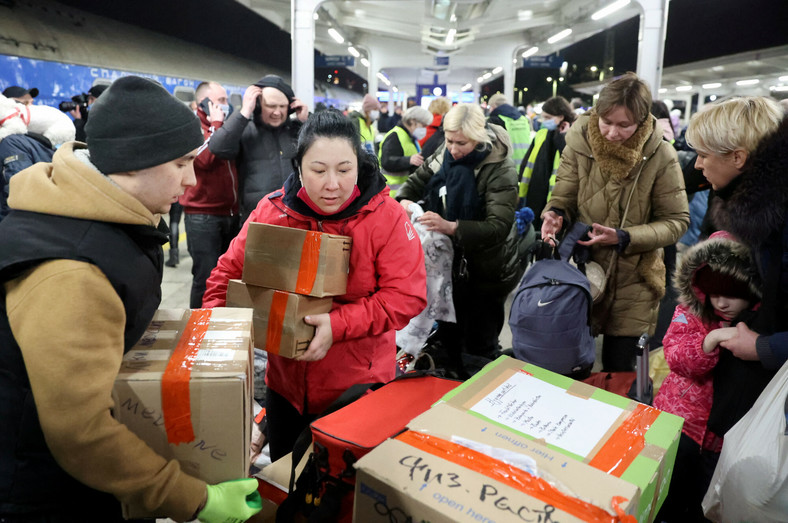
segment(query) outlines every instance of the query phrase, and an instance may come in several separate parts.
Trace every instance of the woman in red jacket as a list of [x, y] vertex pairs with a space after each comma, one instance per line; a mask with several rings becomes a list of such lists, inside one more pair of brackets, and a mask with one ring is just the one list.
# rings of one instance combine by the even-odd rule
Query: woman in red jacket
[[283, 187], [262, 199], [209, 277], [203, 307], [224, 306], [228, 279], [241, 278], [248, 224], [252, 221], [348, 236], [353, 238], [346, 295], [334, 297], [332, 312], [305, 317], [305, 322], [316, 327], [315, 335], [306, 352], [296, 360], [268, 354], [266, 403], [271, 457], [273, 461], [291, 451], [298, 433], [352, 384], [390, 381], [395, 375], [395, 330], [401, 329], [426, 306], [426, 278], [421, 244], [401, 206], [389, 197], [384, 177], [379, 172], [376, 158], [363, 150], [358, 133], [350, 121], [338, 112], [329, 110], [312, 115], [300, 132], [295, 160], [296, 172], [290, 175]]

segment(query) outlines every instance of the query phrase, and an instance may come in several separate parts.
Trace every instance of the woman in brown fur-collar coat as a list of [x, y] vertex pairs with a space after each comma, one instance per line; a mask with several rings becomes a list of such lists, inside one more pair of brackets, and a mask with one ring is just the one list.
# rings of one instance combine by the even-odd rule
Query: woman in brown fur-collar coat
[[580, 243], [591, 247], [593, 260], [609, 273], [604, 295], [592, 308], [592, 328], [595, 334], [603, 334], [602, 364], [605, 371], [625, 371], [634, 369], [634, 348], [640, 334], [654, 332], [660, 300], [666, 290], [662, 247], [675, 243], [687, 229], [689, 222], [688, 204], [681, 171], [675, 151], [662, 137], [662, 131], [650, 113], [651, 95], [648, 86], [633, 73], [628, 73], [609, 84], [602, 90], [595, 108], [580, 117], [568, 132], [553, 194], [543, 213], [542, 238], [549, 239], [559, 233], [565, 223], [578, 221], [592, 225], [588, 241]]

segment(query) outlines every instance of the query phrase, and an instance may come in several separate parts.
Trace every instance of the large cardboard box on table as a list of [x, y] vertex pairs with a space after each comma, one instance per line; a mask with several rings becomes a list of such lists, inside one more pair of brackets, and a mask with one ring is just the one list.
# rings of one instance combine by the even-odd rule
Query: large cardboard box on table
[[[124, 356], [113, 390], [114, 416], [165, 459], [177, 459], [185, 472], [212, 484], [248, 476], [249, 471], [252, 407], [252, 313], [250, 309], [219, 308], [189, 310], [177, 309], [157, 311], [142, 339]], [[136, 506], [123, 506], [124, 516], [128, 518], [159, 516], [151, 514]]]
[[293, 293], [318, 297], [338, 296], [346, 293], [350, 254], [352, 239], [349, 237], [299, 229], [258, 223], [250, 223], [247, 235], [242, 279], [245, 283]]
[[318, 298], [250, 285], [238, 280], [229, 280], [227, 289], [226, 302], [228, 307], [241, 307], [253, 309], [254, 338], [256, 347], [270, 353], [290, 358], [294, 358], [305, 352], [315, 332], [315, 327], [304, 323], [304, 316], [330, 312], [333, 302], [332, 298]]
[[[606, 511], [610, 518], [617, 514], [643, 522], [652, 521], [667, 492], [683, 419], [506, 356], [500, 358], [445, 396], [442, 401], [407, 425], [413, 434], [425, 434], [439, 443], [437, 452], [428, 445], [402, 441], [388, 442], [357, 463], [356, 511], [358, 521], [384, 521], [383, 515], [398, 512], [414, 519], [436, 522], [465, 521], [516, 521], [517, 512], [534, 517], [554, 509], [551, 519], [595, 521], [597, 507]], [[453, 445], [449, 439], [457, 437], [534, 459], [530, 466], [558, 489], [558, 494], [528, 487], [529, 476], [512, 490], [501, 489], [502, 478], [495, 474], [498, 465], [479, 468], [440, 454]], [[454, 475], [458, 481], [447, 482]]]
[[634, 513], [639, 521], [652, 521], [667, 494], [677, 450], [683, 419], [679, 417], [629, 399], [503, 355], [442, 399], [446, 403], [490, 424], [491, 428], [500, 428], [632, 484], [640, 490], [638, 506]]

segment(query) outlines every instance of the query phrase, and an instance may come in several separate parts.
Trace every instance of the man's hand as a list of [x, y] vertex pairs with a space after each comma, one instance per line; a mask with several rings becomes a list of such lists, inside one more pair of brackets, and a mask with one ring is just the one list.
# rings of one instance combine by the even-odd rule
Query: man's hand
[[424, 159], [422, 155], [420, 154], [414, 154], [409, 157], [409, 163], [414, 166], [420, 166], [424, 163]]
[[223, 122], [225, 117], [224, 111], [217, 105], [212, 102], [213, 101], [208, 100], [209, 115], [209, 120], [212, 122]]
[[563, 217], [552, 211], [547, 211], [543, 216], [543, 220], [541, 230], [541, 236], [542, 240], [548, 242], [554, 247], [556, 246], [555, 237], [561, 230], [563, 223]]
[[290, 105], [290, 108], [294, 111], [298, 120], [302, 122], [306, 122], [309, 114], [308, 106], [301, 100], [296, 97]]
[[615, 228], [607, 227], [594, 222], [588, 234], [590, 239], [586, 241], [577, 241], [578, 244], [586, 246], [598, 245], [605, 246], [618, 245], [618, 236]]
[[253, 478], [240, 479], [227, 481], [214, 485], [207, 485], [207, 500], [204, 507], [198, 514], [198, 519], [204, 523], [240, 523], [245, 521], [262, 509], [262, 499], [257, 490], [258, 481]]
[[759, 359], [756, 348], [756, 342], [759, 335], [750, 329], [745, 323], [742, 322], [737, 324], [735, 328], [737, 331], [736, 336], [724, 341], [720, 342], [720, 346], [731, 351], [739, 359], [751, 361], [758, 361]]
[[82, 116], [81, 109], [80, 105], [76, 105], [75, 109], [74, 109], [68, 112], [75, 120], [78, 119], [82, 119]]
[[251, 84], [246, 90], [243, 97], [242, 106], [240, 112], [246, 119], [251, 119], [256, 103], [262, 94], [262, 88]]
[[323, 313], [321, 314], [306, 316], [303, 321], [308, 324], [316, 327], [315, 334], [308, 347], [306, 352], [296, 358], [296, 360], [303, 361], [317, 361], [323, 359], [333, 344], [333, 334], [331, 328], [330, 313]]

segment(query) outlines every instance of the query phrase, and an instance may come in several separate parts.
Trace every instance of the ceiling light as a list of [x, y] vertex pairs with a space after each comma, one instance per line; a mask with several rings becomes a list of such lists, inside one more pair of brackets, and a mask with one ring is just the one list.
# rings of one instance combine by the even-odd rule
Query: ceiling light
[[568, 36], [572, 33], [572, 29], [571, 28], [567, 28], [552, 36], [547, 40], [549, 44], [552, 44]]
[[398, 86], [393, 86], [392, 88], [393, 92], [397, 92], [399, 91], [397, 87]]
[[760, 80], [758, 79], [750, 79], [746, 80], [741, 80], [736, 82], [737, 87], [738, 86], [746, 86], [758, 84]]
[[771, 86], [770, 89], [771, 91], [782, 92], [788, 91], [788, 86], [782, 85], [780, 86]]
[[357, 58], [361, 56], [360, 55], [359, 51], [354, 48], [356, 47], [350, 46], [348, 48], [349, 53], [355, 57]]
[[313, 20], [319, 20], [319, 15], [317, 11], [316, 10], [313, 14]]
[[703, 84], [702, 87], [704, 89], [715, 89], [721, 87], [722, 84], [718, 82], [713, 82], [715, 83], [711, 83]]
[[392, 85], [391, 84], [389, 80], [386, 76], [379, 72], [378, 71], [377, 76], [381, 81], [382, 81], [388, 86]]
[[491, 72], [487, 72], [482, 75], [483, 80], [484, 79], [489, 79], [492, 75], [492, 73]]
[[784, 75], [786, 76], [781, 76], [777, 79], [781, 82], [788, 82], [788, 75]]
[[360, 61], [365, 67], [369, 68], [370, 64], [368, 60], [367, 59], [362, 57], [360, 60]]
[[591, 18], [594, 20], [599, 20], [624, 7], [630, 3], [630, 0], [618, 0], [599, 10], [592, 14]]
[[539, 48], [534, 46], [522, 53], [522, 58], [527, 58], [533, 55], [537, 52], [538, 52]]
[[591, 72], [597, 72], [598, 70], [597, 66], [593, 65], [595, 66], [591, 66], [590, 69]]
[[461, 87], [461, 91], [466, 91], [472, 88], [472, 84], [468, 83]]
[[484, 80], [484, 78], [480, 76], [480, 77], [477, 78], [477, 83], [482, 83]]
[[494, 75], [499, 73], [504, 69], [500, 66], [499, 66], [492, 70], [492, 74]]
[[344, 42], [344, 37], [334, 28], [332, 27], [328, 29], [329, 36], [330, 35], [337, 43], [341, 43], [340, 44]]
[[691, 85], [681, 85], [683, 86], [678, 86], [676, 87], [676, 91], [681, 92], [691, 91], [693, 88], [693, 86]]
[[659, 94], [663, 94], [667, 92], [669, 90], [666, 88], [662, 88], [658, 89], [658, 91]]
[[448, 32], [445, 41], [446, 45], [450, 45], [454, 43], [454, 40], [457, 32], [455, 28], [451, 28]]
[[533, 16], [533, 11], [531, 10], [518, 10], [517, 16], [519, 21], [526, 21], [530, 20]]

